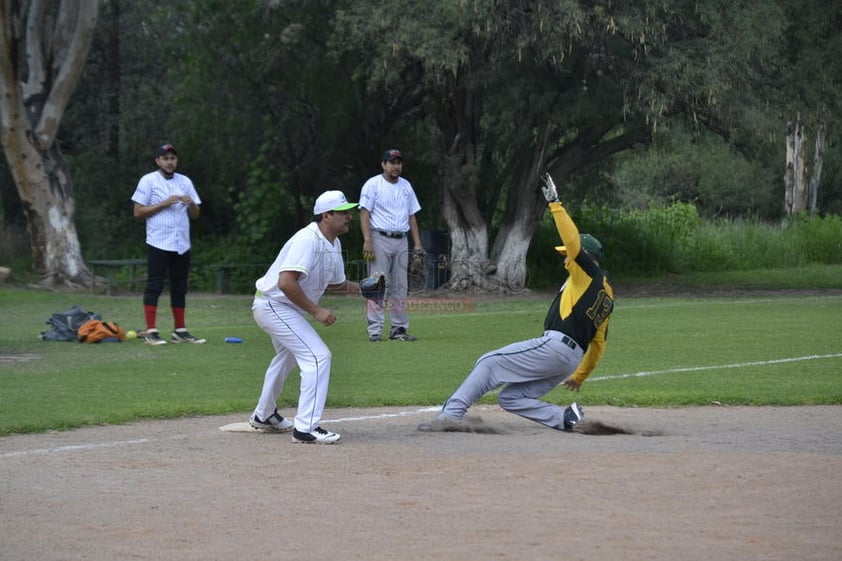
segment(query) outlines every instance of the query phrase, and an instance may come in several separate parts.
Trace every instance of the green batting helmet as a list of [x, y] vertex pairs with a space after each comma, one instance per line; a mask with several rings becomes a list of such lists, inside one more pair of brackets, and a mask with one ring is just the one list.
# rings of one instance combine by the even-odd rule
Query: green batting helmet
[[599, 260], [602, 258], [603, 252], [603, 246], [599, 240], [589, 234], [581, 234], [580, 239], [582, 246], [594, 259]]
[[[600, 241], [591, 235], [586, 233], [584, 234], [580, 234], [580, 241], [582, 249], [586, 250], [592, 257], [598, 261], [602, 259], [603, 253], [603, 247]], [[554, 248], [563, 255], [567, 255], [567, 251], [565, 246], [558, 246]]]

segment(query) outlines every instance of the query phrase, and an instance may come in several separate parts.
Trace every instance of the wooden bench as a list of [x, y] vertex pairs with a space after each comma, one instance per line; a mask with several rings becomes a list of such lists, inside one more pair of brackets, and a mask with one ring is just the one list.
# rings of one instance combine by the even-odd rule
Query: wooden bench
[[[250, 268], [255, 270], [258, 275], [263, 273], [268, 267], [268, 263], [232, 263], [228, 264], [213, 264], [208, 267], [215, 272], [216, 280], [216, 292], [220, 294], [228, 292], [230, 288], [229, 284], [228, 273], [234, 270]], [[255, 276], [255, 280], [259, 277]]]
[[114, 259], [110, 260], [91, 260], [87, 262], [92, 274], [92, 292], [96, 292], [96, 281], [97, 277], [96, 272], [97, 268], [105, 269], [106, 287], [105, 295], [112, 295], [112, 287], [117, 284], [114, 280], [115, 273], [122, 269], [127, 268], [129, 276], [128, 281], [129, 290], [134, 290], [135, 285], [138, 280], [137, 275], [137, 267], [146, 265], [146, 259]]

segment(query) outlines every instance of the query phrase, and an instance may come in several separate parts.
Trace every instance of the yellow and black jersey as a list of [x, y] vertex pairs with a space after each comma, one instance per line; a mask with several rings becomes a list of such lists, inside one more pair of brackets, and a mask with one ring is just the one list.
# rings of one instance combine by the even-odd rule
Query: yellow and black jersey
[[560, 202], [552, 202], [549, 206], [564, 246], [556, 249], [567, 256], [565, 266], [569, 275], [562, 288], [550, 306], [544, 324], [544, 329], [562, 332], [575, 340], [585, 353], [582, 362], [572, 377], [581, 384], [596, 366], [604, 353], [610, 313], [614, 310], [614, 297], [613, 290], [605, 273], [594, 259], [586, 252], [582, 250], [578, 229]]

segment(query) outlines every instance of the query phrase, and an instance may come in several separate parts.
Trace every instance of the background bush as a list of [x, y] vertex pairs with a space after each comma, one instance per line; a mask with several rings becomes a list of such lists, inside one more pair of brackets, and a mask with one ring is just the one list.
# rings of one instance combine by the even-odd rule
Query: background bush
[[[667, 206], [653, 206], [644, 211], [589, 208], [571, 212], [580, 230], [595, 235], [604, 245], [605, 253], [602, 265], [617, 279], [703, 272], [717, 272], [796, 267], [812, 264], [842, 264], [842, 219], [835, 215], [820, 217], [799, 216], [777, 225], [753, 219], [724, 219], [705, 221], [701, 219], [694, 205], [687, 203], [675, 203]], [[551, 248], [559, 244], [557, 230], [548, 213], [539, 226], [529, 251], [530, 288], [545, 288], [557, 285], [563, 272], [563, 262]]]

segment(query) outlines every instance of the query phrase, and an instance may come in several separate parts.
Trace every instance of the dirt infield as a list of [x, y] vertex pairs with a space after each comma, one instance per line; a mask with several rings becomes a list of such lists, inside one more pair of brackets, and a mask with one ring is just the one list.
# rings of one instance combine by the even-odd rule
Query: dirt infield
[[434, 414], [419, 407], [328, 411], [325, 426], [344, 435], [338, 446], [294, 445], [288, 435], [226, 433], [219, 426], [245, 420], [244, 416], [203, 417], [0, 438], [0, 560], [305, 560], [677, 560], [842, 560], [842, 407], [712, 407], [657, 410], [586, 407], [586, 417], [624, 427], [635, 433], [600, 436], [556, 432], [505, 413], [491, 405], [471, 409], [503, 434], [421, 433], [414, 428]]

